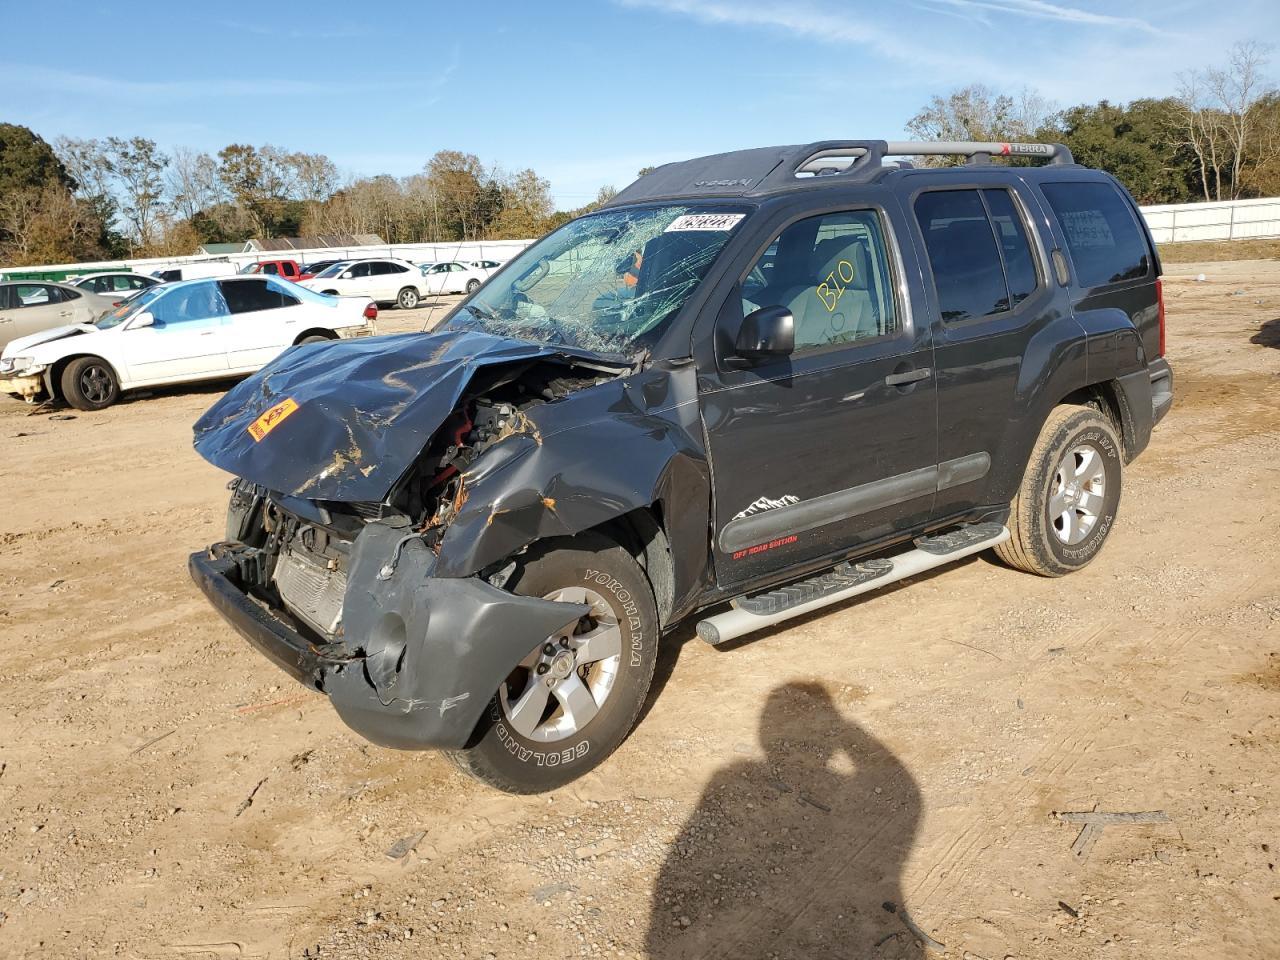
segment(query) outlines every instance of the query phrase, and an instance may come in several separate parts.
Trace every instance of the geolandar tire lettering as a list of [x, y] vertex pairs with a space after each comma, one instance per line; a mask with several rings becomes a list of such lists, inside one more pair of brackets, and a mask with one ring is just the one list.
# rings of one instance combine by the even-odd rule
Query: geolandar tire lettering
[[1122, 459], [1119, 439], [1111, 420], [1091, 406], [1061, 405], [1050, 413], [1034, 445], [1019, 492], [1012, 503], [1009, 522], [1010, 539], [994, 549], [998, 557], [1012, 567], [1043, 576], [1060, 576], [1084, 567], [1099, 553], [1113, 526], [1118, 510], [1122, 484]]
[[[598, 710], [580, 727], [556, 739], [534, 739], [542, 727], [521, 734], [504, 708], [532, 689], [528, 663], [516, 665], [503, 690], [493, 697], [478, 728], [465, 749], [450, 754], [463, 771], [499, 789], [514, 793], [535, 793], [554, 789], [575, 779], [604, 760], [622, 743], [637, 719], [652, 681], [660, 632], [652, 586], [634, 558], [614, 542], [599, 534], [589, 533], [565, 540], [548, 542], [534, 549], [507, 586], [520, 595], [550, 597], [563, 590], [580, 595], [584, 589], [604, 607], [609, 621], [616, 622], [619, 638], [616, 655], [610, 657], [611, 681], [596, 705]], [[558, 708], [554, 699], [547, 698], [547, 723], [554, 723]], [[556, 649], [555, 637], [538, 643]], [[590, 665], [579, 668], [586, 674]]]

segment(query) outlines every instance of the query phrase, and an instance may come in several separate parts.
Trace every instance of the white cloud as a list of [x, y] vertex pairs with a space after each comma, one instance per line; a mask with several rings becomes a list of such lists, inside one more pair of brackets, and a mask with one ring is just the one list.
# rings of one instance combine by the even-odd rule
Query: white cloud
[[1165, 31], [1138, 17], [1099, 13], [1037, 0], [928, 0], [933, 4], [949, 7], [981, 23], [990, 24], [987, 12], [1081, 25], [1130, 29], [1159, 35]]
[[[767, 5], [727, 0], [617, 0], [623, 7], [646, 8], [689, 17], [705, 23], [783, 30], [797, 37], [828, 43], [863, 46], [885, 58], [917, 68], [927, 68], [934, 72], [953, 70], [956, 63], [955, 54], [948, 52], [937, 52], [916, 42], [910, 32], [897, 28], [881, 28], [866, 15], [832, 7], [820, 7], [804, 2], [771, 3]], [[970, 55], [965, 61], [974, 72], [998, 69], [998, 64]]]

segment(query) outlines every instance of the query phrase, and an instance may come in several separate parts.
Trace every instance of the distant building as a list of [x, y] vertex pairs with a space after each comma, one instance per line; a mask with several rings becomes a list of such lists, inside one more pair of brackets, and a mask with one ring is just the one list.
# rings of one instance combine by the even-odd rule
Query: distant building
[[216, 255], [223, 256], [229, 254], [238, 254], [246, 251], [247, 247], [246, 243], [242, 242], [238, 243], [210, 243], [202, 244], [195, 253], [202, 255]]
[[386, 246], [385, 242], [380, 236], [372, 234], [336, 234], [296, 237], [287, 237], [263, 239], [250, 239], [238, 252], [281, 252], [285, 251], [330, 248], [342, 248], [368, 246]]

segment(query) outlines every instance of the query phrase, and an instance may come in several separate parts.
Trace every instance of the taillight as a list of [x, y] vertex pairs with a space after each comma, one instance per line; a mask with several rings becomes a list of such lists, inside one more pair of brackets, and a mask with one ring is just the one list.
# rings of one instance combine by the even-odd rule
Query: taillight
[[1166, 314], [1163, 293], [1162, 278], [1156, 278], [1156, 290], [1158, 314], [1159, 345], [1158, 350], [1158, 356], [1164, 357], [1166, 350]]
[[[363, 312], [364, 318], [370, 321], [376, 320], [378, 313], [377, 306], [373, 303], [369, 303], [365, 308]], [[1162, 332], [1163, 330], [1163, 319], [1162, 321]], [[1160, 314], [1163, 318], [1163, 313]]]

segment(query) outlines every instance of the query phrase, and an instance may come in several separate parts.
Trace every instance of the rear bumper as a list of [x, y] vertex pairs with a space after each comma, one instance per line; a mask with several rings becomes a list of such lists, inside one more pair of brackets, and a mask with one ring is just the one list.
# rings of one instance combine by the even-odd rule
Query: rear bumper
[[[317, 643], [284, 616], [275, 614], [249, 595], [243, 584], [255, 551], [235, 542], [222, 542], [189, 557], [189, 573], [213, 606], [242, 637], [280, 668], [309, 687], [326, 694], [346, 725], [378, 745], [404, 749], [459, 748], [467, 743], [498, 688], [519, 661], [546, 638], [585, 615], [589, 607], [512, 595], [476, 578], [432, 578], [433, 553], [405, 548], [391, 578], [381, 581], [376, 575], [386, 564], [388, 540], [373, 523], [357, 541], [343, 613], [345, 637], [334, 643]], [[392, 543], [403, 531], [388, 530]]]

